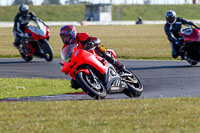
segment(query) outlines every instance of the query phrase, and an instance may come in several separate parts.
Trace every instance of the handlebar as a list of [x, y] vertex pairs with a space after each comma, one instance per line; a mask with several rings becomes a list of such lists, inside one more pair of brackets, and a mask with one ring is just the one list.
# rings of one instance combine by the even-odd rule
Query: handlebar
[[191, 28], [192, 28], [192, 26], [187, 24], [186, 23], [186, 27]]

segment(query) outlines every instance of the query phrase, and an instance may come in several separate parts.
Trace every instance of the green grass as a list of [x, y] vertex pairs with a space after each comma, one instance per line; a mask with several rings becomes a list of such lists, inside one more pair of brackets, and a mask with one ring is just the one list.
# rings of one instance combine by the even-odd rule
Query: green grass
[[[121, 19], [124, 20], [137, 20], [137, 17], [140, 16], [144, 19], [142, 20], [165, 20], [165, 12], [168, 10], [172, 10], [176, 11], [177, 15], [178, 16], [183, 17], [187, 19], [198, 19], [200, 18], [199, 9], [199, 5], [119, 5], [117, 6], [113, 6], [113, 20], [117, 20], [120, 19], [120, 15], [119, 10], [122, 10], [122, 15]], [[114, 14], [116, 10], [118, 14]]]
[[[140, 16], [145, 20], [164, 20], [164, 15], [167, 10], [172, 9], [176, 11], [178, 16], [180, 16], [189, 19], [198, 19], [200, 18], [199, 9], [199, 5], [113, 5], [112, 10], [112, 16], [113, 20], [137, 20], [137, 17]], [[83, 5], [68, 5], [64, 6], [56, 5], [46, 5], [44, 6], [30, 6], [30, 11], [32, 11], [41, 19], [45, 21], [80, 21], [85, 20], [85, 6]], [[13, 20], [15, 16], [18, 11], [19, 6], [10, 6], [6, 7], [0, 7], [0, 21], [13, 21]]]
[[46, 102], [28, 102], [0, 103], [0, 119], [1, 117], [0, 126], [0, 132], [10, 132], [19, 133], [23, 132], [52, 133], [59, 133], [63, 132], [76, 133], [132, 133], [152, 133], [187, 133], [189, 132], [194, 133], [198, 133], [200, 130], [200, 98], [171, 98], [169, 99], [140, 99], [112, 100], [102, 100], [98, 101], [94, 100], [88, 101], [68, 101]]
[[[51, 5], [47, 5], [45, 6], [30, 6], [30, 11], [34, 12], [36, 15], [36, 16], [45, 21], [80, 21], [84, 20], [85, 16], [85, 7], [82, 5], [77, 5], [65, 6]], [[6, 7], [0, 7], [0, 21], [14, 21], [14, 17], [15, 17], [19, 9], [19, 6], [10, 6]]]
[[[167, 59], [171, 59], [171, 49], [170, 44], [164, 32], [164, 25], [134, 25], [130, 26], [85, 26], [77, 27], [77, 31], [80, 32], [86, 32], [92, 35], [93, 36], [98, 37], [102, 42], [102, 44], [108, 48], [114, 49], [117, 54], [117, 58], [126, 59], [162, 59], [166, 60]], [[12, 32], [12, 28], [0, 28], [0, 41], [1, 39], [0, 48], [0, 57], [20, 57], [18, 51], [12, 45], [13, 40], [14, 42], [14, 38]], [[50, 42], [52, 46], [54, 54], [56, 58], [60, 58], [60, 52], [62, 47], [62, 43], [60, 38], [59, 35], [59, 31], [61, 26], [57, 26], [55, 27], [51, 27], [51, 35]]]
[[[107, 133], [126, 133], [139, 132], [137, 133], [157, 132], [176, 133], [178, 132], [189, 133], [187, 132], [196, 133], [200, 131], [200, 98], [172, 98], [168, 99], [137, 99], [115, 100], [104, 100], [98, 101], [94, 100], [78, 101], [35, 102], [15, 102], [11, 103], [7, 102], [0, 104], [0, 132], [11, 132], [15, 133], [28, 132], [35, 132], [39, 133], [52, 132], [68, 132], [73, 133], [83, 132], [96, 133], [100, 132]], [[77, 27], [78, 32], [87, 32], [101, 39], [103, 44], [108, 48], [114, 49], [118, 55], [118, 58], [129, 59], [171, 59], [171, 50], [170, 45], [164, 33], [163, 25], [136, 25], [134, 26], [95, 26]], [[49, 95], [71, 93], [75, 91], [69, 87], [69, 81], [54, 79], [8, 79], [0, 78], [0, 98], [32, 96]], [[164, 19], [165, 10], [172, 9], [177, 10], [177, 14], [188, 19], [199, 19], [199, 9], [198, 5], [165, 6], [126, 6], [120, 5], [123, 10], [122, 20], [135, 20], [137, 16], [141, 16], [145, 19]], [[71, 7], [48, 6], [46, 7], [30, 7], [41, 19], [46, 20], [80, 21], [84, 19], [84, 7], [75, 6]], [[19, 53], [12, 45], [13, 39], [12, 28], [0, 28], [0, 57], [19, 57]], [[51, 27], [51, 37], [50, 42], [52, 45], [55, 57], [59, 58], [62, 45], [59, 35], [59, 31], [60, 27]], [[0, 7], [0, 21], [12, 21], [19, 7]], [[113, 19], [119, 19], [119, 16], [114, 14]]]
[[63, 94], [67, 93], [82, 92], [82, 91], [80, 88], [78, 91], [71, 88], [70, 85], [69, 80], [53, 79], [42, 79], [38, 78], [34, 79], [30, 79], [12, 78], [0, 78], [0, 99], [9, 98], [16, 97], [14, 98], [23, 97], [35, 96], [50, 95]]

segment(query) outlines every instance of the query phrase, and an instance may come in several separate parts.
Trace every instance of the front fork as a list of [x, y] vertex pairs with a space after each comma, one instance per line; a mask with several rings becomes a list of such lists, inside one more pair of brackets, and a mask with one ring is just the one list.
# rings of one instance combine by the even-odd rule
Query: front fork
[[43, 57], [46, 53], [44, 49], [45, 46], [42, 45], [44, 45], [42, 41], [38, 42], [39, 44], [39, 49], [42, 56], [43, 54]]
[[20, 47], [18, 48], [20, 53], [29, 54], [30, 52], [30, 50], [28, 44], [29, 46], [28, 42], [29, 44], [28, 39], [24, 38], [22, 38], [23, 40], [22, 39], [20, 43], [22, 44], [18, 46]]
[[183, 45], [181, 45], [179, 49], [180, 57], [181, 55], [181, 60], [187, 60], [188, 56], [187, 52], [185, 50], [185, 46]]

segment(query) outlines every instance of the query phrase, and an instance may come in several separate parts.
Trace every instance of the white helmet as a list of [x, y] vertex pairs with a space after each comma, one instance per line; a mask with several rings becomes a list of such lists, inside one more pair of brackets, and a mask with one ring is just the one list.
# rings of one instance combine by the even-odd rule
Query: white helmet
[[176, 17], [176, 12], [172, 10], [168, 10], [165, 14], [165, 17], [168, 23], [171, 24], [175, 23]]
[[20, 4], [19, 11], [19, 12], [22, 16], [23, 17], [25, 18], [27, 15], [29, 10], [29, 6], [24, 4], [22, 4], [21, 6]]

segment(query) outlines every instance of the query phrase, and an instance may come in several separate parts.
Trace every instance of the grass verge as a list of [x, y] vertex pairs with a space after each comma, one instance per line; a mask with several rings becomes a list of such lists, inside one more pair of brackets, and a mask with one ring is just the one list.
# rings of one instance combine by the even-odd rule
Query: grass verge
[[[171, 51], [170, 44], [164, 32], [164, 25], [134, 25], [130, 26], [83, 26], [77, 27], [77, 31], [80, 33], [81, 32], [86, 32], [93, 36], [94, 36], [98, 38], [102, 41], [102, 44], [108, 48], [114, 49], [117, 54], [117, 58], [126, 59], [154, 59], [158, 60], [160, 59], [164, 60], [171, 59]], [[0, 41], [1, 39], [0, 48], [0, 57], [20, 57], [18, 52], [15, 47], [13, 47], [12, 43], [14, 39], [12, 32], [12, 28], [0, 28]], [[52, 26], [51, 29], [51, 34], [50, 43], [52, 46], [54, 54], [56, 58], [60, 58], [60, 52], [62, 47], [62, 43], [60, 38], [59, 35], [59, 31], [61, 27], [62, 26]]]
[[[47, 5], [43, 6], [30, 6], [30, 11], [35, 13], [37, 17], [45, 21], [80, 21], [84, 20], [85, 16], [85, 6], [83, 5], [74, 5], [68, 6], [50, 5]], [[2, 14], [0, 17], [0, 21], [14, 21], [14, 18], [19, 10], [19, 6], [9, 6], [5, 7], [1, 6], [0, 9], [0, 14]]]
[[176, 132], [186, 133], [190, 132], [195, 133], [199, 132], [200, 128], [200, 98], [172, 98], [168, 99], [137, 99], [115, 100], [102, 100], [98, 101], [94, 100], [88, 101], [70, 101], [48, 102], [29, 102], [23, 103], [19, 102], [9, 103], [0, 103], [0, 119], [1, 117], [0, 126], [0, 132], [13, 132], [17, 133], [24, 132], [47, 132], [49, 133], [62, 132], [79, 133], [77, 132], [88, 133], [134, 133], [132, 132], [141, 133], [153, 132], [156, 133], [160, 132], [165, 133], [178, 133]]
[[47, 95], [52, 95], [61, 94], [79, 92], [83, 90], [75, 90], [70, 87], [70, 82], [69, 80], [53, 79], [43, 79], [37, 78], [31, 79], [13, 78], [0, 78], [0, 99], [15, 97], [15, 98], [22, 97], [38, 96]]
[[[200, 18], [199, 9], [199, 5], [189, 5], [183, 4], [185, 5], [113, 5], [112, 8], [112, 19], [115, 20], [137, 20], [137, 17], [140, 16], [145, 20], [165, 20], [164, 15], [166, 11], [171, 9], [176, 11], [177, 15], [183, 17], [187, 19], [198, 19]], [[85, 16], [85, 6], [83, 5], [67, 5], [63, 6], [59, 5], [45, 5], [41, 6], [30, 6], [30, 11], [35, 12], [36, 16], [45, 21], [81, 21], [86, 19]], [[14, 18], [17, 12], [18, 12], [19, 6], [11, 6], [3, 7], [4, 6], [0, 7], [0, 21], [13, 21]]]

